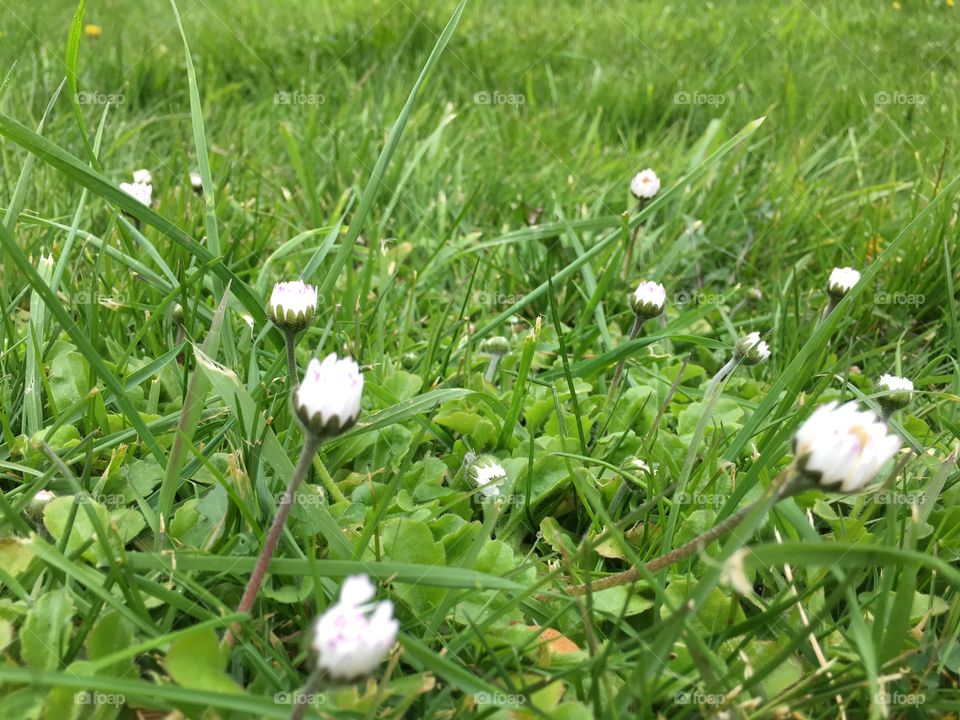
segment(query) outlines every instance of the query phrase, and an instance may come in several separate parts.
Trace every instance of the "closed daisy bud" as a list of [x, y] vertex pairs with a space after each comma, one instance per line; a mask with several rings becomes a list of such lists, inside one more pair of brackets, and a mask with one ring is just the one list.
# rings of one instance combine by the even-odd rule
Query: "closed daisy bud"
[[735, 344], [734, 354], [736, 359], [746, 364], [753, 365], [766, 361], [770, 356], [770, 351], [766, 342], [761, 340], [758, 332], [752, 332], [742, 338]]
[[470, 465], [468, 474], [473, 483], [479, 487], [481, 494], [488, 498], [499, 496], [503, 483], [507, 477], [506, 471], [499, 463], [496, 458], [490, 455], [482, 455], [473, 460]]
[[306, 429], [318, 437], [329, 437], [337, 435], [352, 427], [359, 416], [363, 385], [363, 377], [356, 362], [350, 358], [338, 359], [335, 353], [331, 353], [322, 362], [315, 358], [310, 360], [302, 382], [293, 392], [292, 401], [295, 412]]
[[871, 410], [860, 410], [854, 401], [840, 406], [835, 401], [821, 406], [801, 425], [794, 439], [794, 450], [799, 467], [806, 478], [820, 485], [823, 489], [848, 493], [861, 490], [871, 482], [885, 463], [893, 457], [901, 446], [901, 438], [888, 433], [888, 427]]
[[338, 680], [350, 680], [364, 677], [375, 671], [396, 641], [399, 625], [393, 616], [393, 604], [389, 601], [374, 602], [376, 590], [366, 575], [347, 576], [342, 587], [339, 600], [328, 608], [315, 622], [312, 645], [317, 654], [318, 668]]
[[25, 508], [27, 515], [36, 520], [41, 518], [45, 506], [57, 496], [51, 491], [44, 489], [37, 492]]
[[146, 169], [140, 169], [134, 171], [133, 175], [133, 179], [134, 183], [146, 184], [148, 185], [152, 184], [152, 175], [150, 171]]
[[282, 282], [275, 284], [267, 308], [267, 313], [273, 323], [283, 330], [295, 333], [299, 332], [309, 326], [315, 316], [317, 301], [317, 287], [305, 283], [301, 280], [289, 282]]
[[660, 180], [656, 174], [652, 169], [647, 168], [633, 177], [630, 186], [631, 191], [634, 196], [641, 200], [650, 199], [656, 196], [659, 191], [661, 185]]
[[134, 183], [120, 183], [119, 188], [124, 192], [135, 199], [142, 204], [148, 207], [152, 206], [152, 185], [148, 183], [132, 182]]
[[201, 195], [203, 189], [202, 186], [202, 179], [200, 173], [195, 171], [191, 171], [189, 175], [190, 184], [194, 192]]
[[648, 473], [652, 472], [649, 466], [643, 459], [639, 458], [633, 458], [631, 462], [635, 470], [642, 473]]
[[480, 345], [480, 351], [487, 354], [501, 356], [508, 354], [510, 348], [509, 341], [505, 338], [501, 336], [495, 336], [483, 340]]
[[663, 311], [666, 300], [666, 293], [662, 284], [652, 281], [642, 281], [630, 297], [630, 305], [635, 314], [644, 319], [656, 317]]
[[828, 287], [828, 292], [833, 299], [838, 300], [845, 296], [856, 284], [860, 279], [860, 274], [857, 270], [847, 267], [842, 268], [834, 268], [829, 276]]
[[885, 412], [889, 413], [907, 407], [912, 400], [914, 388], [912, 381], [905, 378], [884, 373], [877, 382], [876, 389], [881, 392], [887, 394], [879, 397], [878, 401]]

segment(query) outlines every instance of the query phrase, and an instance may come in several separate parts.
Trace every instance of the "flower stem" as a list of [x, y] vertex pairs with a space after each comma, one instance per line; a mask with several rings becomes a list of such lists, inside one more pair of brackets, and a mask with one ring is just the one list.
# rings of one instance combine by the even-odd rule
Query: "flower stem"
[[[741, 508], [713, 527], [685, 544], [644, 564], [644, 571], [648, 573], [655, 572], [678, 562], [701, 550], [734, 528], [757, 507], [768, 502], [775, 502], [785, 496], [793, 470], [792, 465], [772, 483], [764, 497]], [[589, 583], [564, 587], [564, 593], [571, 595], [580, 595], [590, 592], [594, 592], [637, 581], [641, 576], [641, 570], [637, 566]]]
[[291, 715], [291, 720], [302, 720], [306, 712], [312, 701], [312, 696], [315, 695], [320, 686], [323, 673], [318, 666], [310, 675], [302, 692], [295, 694], [294, 703], [294, 708]]
[[834, 296], [830, 295], [829, 298], [828, 305], [825, 307], [819, 322], [823, 322], [832, 312], [835, 308], [839, 302]]
[[[612, 402], [619, 384], [626, 360], [626, 355], [617, 364], [608, 395], [608, 402]], [[643, 319], [640, 315], [636, 315], [630, 333], [628, 342], [636, 339], [643, 324]]]
[[493, 353], [490, 358], [489, 364], [485, 376], [485, 380], [488, 382], [493, 383], [501, 356]]
[[[626, 268], [628, 277], [631, 275], [632, 269], [634, 249], [642, 229], [642, 224], [638, 224], [631, 234], [628, 246], [626, 259], [624, 267]], [[637, 213], [639, 214], [643, 209], [645, 205], [645, 199], [639, 199], [637, 205]]]
[[[292, 477], [279, 505], [256, 565], [250, 577], [236, 612], [246, 613], [251, 610], [263, 581], [270, 561], [277, 547], [287, 517], [291, 509], [296, 491], [307, 475], [314, 456], [321, 443], [321, 438], [308, 430], [305, 434], [304, 444]], [[228, 634], [228, 643], [232, 634]]]
[[284, 333], [286, 349], [288, 369], [290, 380], [290, 387], [295, 389], [299, 384], [299, 375], [295, 353], [295, 343], [296, 333], [285, 329]]
[[736, 358], [731, 356], [731, 359], [723, 366], [716, 373], [709, 382], [707, 388], [704, 393], [705, 398], [712, 395], [719, 383], [733, 370], [736, 365]]

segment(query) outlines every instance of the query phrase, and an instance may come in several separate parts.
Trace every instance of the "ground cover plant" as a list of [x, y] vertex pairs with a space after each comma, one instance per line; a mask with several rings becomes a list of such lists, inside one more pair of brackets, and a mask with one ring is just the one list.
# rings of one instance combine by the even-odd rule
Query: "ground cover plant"
[[581, 718], [955, 717], [960, 703], [960, 589], [957, 449], [960, 426], [956, 133], [960, 128], [953, 3], [721, 3], [381, 1], [79, 2], [8, 0], [0, 33], [0, 490], [0, 708], [6, 718], [540, 717]]

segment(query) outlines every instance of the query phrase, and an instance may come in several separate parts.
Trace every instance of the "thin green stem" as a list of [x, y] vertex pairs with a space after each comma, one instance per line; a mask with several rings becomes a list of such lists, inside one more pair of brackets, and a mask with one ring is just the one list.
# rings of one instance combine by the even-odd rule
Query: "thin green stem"
[[299, 384], [299, 375], [295, 353], [296, 333], [285, 329], [284, 333], [287, 358], [288, 370], [290, 381], [290, 387], [295, 389]]
[[303, 720], [308, 707], [311, 705], [313, 697], [319, 689], [324, 672], [317, 666], [310, 675], [302, 692], [296, 693], [294, 697], [294, 707], [291, 716], [291, 720]]
[[[616, 395], [616, 391], [619, 384], [626, 360], [624, 356], [617, 364], [608, 395], [608, 403], [611, 402]], [[634, 340], [638, 336], [644, 320], [640, 315], [636, 315], [634, 321], [629, 337], [628, 342]]]
[[[646, 573], [653, 573], [678, 562], [705, 548], [712, 542], [736, 527], [754, 510], [764, 504], [777, 501], [787, 494], [794, 467], [790, 466], [774, 480], [764, 497], [741, 508], [713, 527], [685, 544], [650, 561], [643, 566]], [[580, 595], [634, 582], [640, 579], [642, 573], [638, 567], [633, 567], [625, 571], [608, 576], [590, 583], [567, 586], [563, 592], [572, 595]]]
[[485, 376], [485, 380], [488, 382], [493, 383], [500, 360], [501, 356], [497, 354], [492, 354], [489, 363]]
[[[628, 279], [632, 272], [633, 258], [635, 247], [643, 227], [643, 224], [638, 224], [630, 236], [625, 263], [624, 265]], [[642, 212], [646, 203], [646, 199], [638, 199], [637, 208], [637, 213]]]
[[709, 396], [712, 400], [712, 396], [720, 382], [736, 367], [736, 357], [732, 357], [725, 365], [721, 367], [711, 379], [704, 394], [705, 399]]
[[[256, 565], [251, 575], [237, 609], [237, 613], [245, 613], [251, 610], [266, 574], [267, 569], [275, 551], [284, 527], [286, 519], [290, 512], [296, 492], [307, 475], [314, 456], [321, 443], [321, 439], [314, 433], [306, 431], [303, 447], [292, 477], [279, 505]], [[231, 643], [232, 632], [227, 634], [227, 643]]]

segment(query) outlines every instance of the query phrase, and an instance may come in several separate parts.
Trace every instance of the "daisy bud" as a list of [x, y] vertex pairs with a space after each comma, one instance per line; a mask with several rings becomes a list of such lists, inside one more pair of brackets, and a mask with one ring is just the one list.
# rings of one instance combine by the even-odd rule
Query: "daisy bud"
[[834, 268], [829, 276], [828, 287], [828, 292], [833, 299], [838, 300], [845, 296], [856, 284], [860, 278], [860, 274], [857, 270], [847, 267], [842, 268]]
[[746, 299], [751, 302], [758, 302], [762, 301], [763, 297], [763, 293], [761, 289], [756, 287], [751, 287], [746, 292]]
[[650, 199], [656, 196], [659, 191], [661, 185], [660, 180], [656, 174], [652, 169], [647, 168], [633, 177], [630, 186], [631, 191], [634, 196], [641, 200]]
[[501, 336], [496, 336], [485, 339], [480, 345], [480, 351], [489, 355], [502, 356], [507, 354], [510, 348], [509, 341], [505, 338]]
[[293, 392], [292, 400], [294, 409], [299, 419], [306, 429], [318, 437], [328, 437], [338, 435], [353, 426], [359, 416], [363, 384], [363, 377], [356, 362], [348, 357], [340, 359], [332, 352], [322, 362], [315, 358], [311, 359], [302, 382]]
[[52, 491], [44, 489], [37, 492], [25, 508], [26, 514], [33, 519], [39, 520], [42, 516], [45, 505], [57, 497]]
[[878, 398], [880, 405], [888, 414], [908, 406], [912, 400], [914, 388], [912, 381], [905, 378], [884, 373], [877, 382], [876, 389], [887, 394]]
[[274, 324], [281, 329], [290, 332], [297, 333], [309, 326], [314, 317], [317, 303], [317, 287], [305, 283], [301, 280], [289, 282], [282, 282], [275, 284], [267, 308], [267, 313]]
[[134, 183], [137, 183], [151, 185], [152, 183], [152, 175], [150, 171], [146, 169], [141, 169], [139, 170], [135, 170], [133, 174], [133, 179]]
[[847, 493], [861, 490], [871, 482], [885, 463], [893, 457], [901, 446], [900, 438], [889, 433], [886, 425], [871, 410], [860, 410], [855, 402], [849, 402], [841, 406], [835, 401], [821, 406], [801, 425], [794, 439], [794, 450], [800, 469], [806, 477], [820, 485], [822, 489]]
[[473, 483], [478, 486], [482, 495], [487, 498], [494, 498], [499, 496], [504, 481], [507, 477], [507, 473], [494, 456], [488, 455], [482, 455], [471, 461], [468, 474]]
[[393, 604], [389, 601], [373, 602], [376, 590], [366, 575], [346, 577], [341, 590], [339, 600], [328, 608], [315, 622], [312, 645], [317, 654], [318, 668], [337, 680], [350, 680], [363, 677], [374, 672], [396, 641], [399, 625], [393, 616]]
[[420, 359], [420, 354], [411, 351], [403, 354], [401, 358], [401, 366], [406, 370], [411, 370], [416, 366]]
[[639, 317], [645, 319], [656, 317], [663, 311], [666, 300], [666, 293], [662, 284], [652, 281], [642, 281], [630, 297], [630, 305], [635, 314]]
[[642, 473], [648, 473], [652, 472], [649, 466], [643, 459], [639, 458], [633, 458], [631, 463], [636, 471]]
[[152, 185], [148, 183], [133, 182], [135, 183], [120, 183], [119, 188], [124, 192], [142, 204], [148, 207], [152, 206]]
[[761, 340], [758, 332], [752, 332], [747, 335], [739, 339], [734, 348], [734, 355], [737, 360], [749, 365], [754, 365], [766, 361], [770, 356], [770, 351], [766, 342]]
[[192, 170], [189, 174], [189, 178], [191, 186], [193, 190], [196, 194], [202, 194], [202, 179], [200, 173]]

